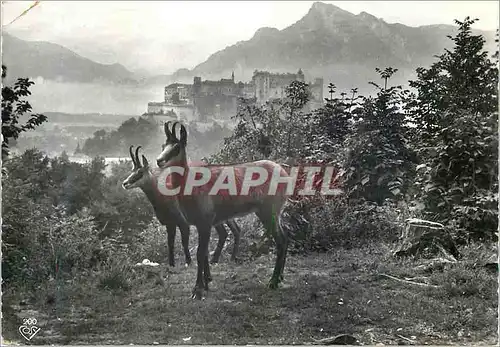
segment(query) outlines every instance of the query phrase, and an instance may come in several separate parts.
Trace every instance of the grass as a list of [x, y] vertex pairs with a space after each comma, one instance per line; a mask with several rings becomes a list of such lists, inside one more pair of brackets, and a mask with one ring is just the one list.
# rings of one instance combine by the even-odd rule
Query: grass
[[[278, 290], [269, 290], [266, 286], [273, 270], [274, 255], [267, 255], [239, 264], [230, 263], [227, 249], [223, 254], [222, 263], [211, 268], [214, 279], [204, 301], [194, 301], [190, 297], [196, 274], [196, 266], [184, 267], [180, 248], [177, 257], [177, 267], [173, 269], [164, 268], [165, 286], [138, 270], [127, 272], [129, 288], [117, 290], [101, 285], [99, 274], [65, 283], [61, 289], [60, 302], [46, 303], [46, 297], [55, 287], [39, 290], [32, 304], [25, 306], [17, 305], [19, 297], [9, 293], [4, 309], [4, 337], [9, 340], [22, 342], [17, 331], [23, 317], [33, 316], [38, 319], [41, 332], [29, 343], [34, 344], [151, 344], [155, 342], [162, 344], [308, 344], [317, 339], [343, 334], [351, 334], [364, 344], [410, 344], [409, 340], [419, 344], [497, 344], [497, 277], [471, 261], [448, 265], [444, 270], [431, 273], [421, 273], [414, 267], [420, 263], [412, 259], [393, 259], [388, 245], [373, 245], [369, 247], [348, 250], [340, 249], [327, 253], [304, 256], [289, 256], [285, 270], [285, 281]], [[414, 285], [383, 277], [381, 273], [435, 285], [439, 288]], [[476, 250], [468, 250], [470, 256], [476, 256]]]

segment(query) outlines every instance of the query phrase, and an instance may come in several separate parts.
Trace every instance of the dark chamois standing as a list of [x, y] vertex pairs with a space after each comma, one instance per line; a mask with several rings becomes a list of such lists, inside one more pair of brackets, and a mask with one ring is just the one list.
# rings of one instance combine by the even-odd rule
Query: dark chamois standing
[[[217, 232], [219, 237], [217, 246], [210, 262], [213, 264], [219, 263], [220, 256], [225, 244], [228, 234], [224, 225], [216, 225], [215, 228]], [[231, 261], [236, 261], [239, 251], [239, 247], [241, 232], [241, 230], [236, 221], [232, 220], [228, 220], [225, 224], [229, 227], [234, 238], [234, 242], [231, 257]], [[167, 137], [165, 144], [162, 145], [162, 152], [170, 140], [167, 133], [165, 133]], [[189, 241], [189, 235], [182, 241], [186, 240], [186, 248]], [[174, 121], [168, 121], [164, 124], [167, 126]], [[172, 237], [175, 238], [175, 235]]]
[[[193, 194], [177, 194], [178, 205], [182, 214], [189, 224], [196, 226], [199, 236], [199, 240], [197, 252], [197, 277], [195, 286], [193, 290], [193, 298], [201, 299], [203, 295], [203, 289], [208, 290], [208, 283], [211, 277], [208, 259], [208, 248], [211, 227], [222, 223], [227, 220], [252, 213], [256, 214], [266, 228], [268, 235], [272, 235], [275, 241], [277, 249], [277, 257], [272, 277], [269, 283], [270, 288], [277, 288], [283, 277], [283, 273], [286, 257], [288, 242], [287, 233], [283, 231], [280, 225], [280, 218], [282, 210], [287, 199], [285, 192], [279, 190], [273, 195], [269, 194], [269, 181], [252, 193], [245, 196], [239, 195], [211, 195], [206, 191], [200, 191]], [[188, 165], [186, 154], [187, 132], [184, 126], [180, 123], [180, 139], [175, 135], [175, 128], [179, 123], [175, 122], [171, 131], [166, 123], [164, 128], [167, 138], [167, 142], [157, 161], [158, 167], [165, 168], [179, 167], [184, 171], [183, 175], [171, 174], [172, 188], [181, 190], [184, 185], [184, 179], [192, 168]], [[241, 182], [244, 180], [246, 170], [252, 168], [259, 168], [272, 175], [275, 170], [282, 177], [289, 177], [286, 171], [278, 164], [267, 160], [222, 167], [208, 166], [212, 178], [218, 179], [225, 168], [234, 169], [235, 178]]]
[[[173, 198], [164, 196], [158, 193], [157, 188], [157, 179], [161, 169], [150, 169], [147, 159], [142, 155], [143, 164], [141, 164], [138, 156], [138, 152], [141, 147], [137, 147], [134, 157], [133, 146], [130, 146], [129, 151], [133, 164], [133, 168], [130, 174], [124, 181], [122, 185], [125, 189], [139, 188], [144, 192], [154, 209], [156, 216], [161, 224], [166, 226], [168, 238], [168, 256], [170, 266], [175, 266], [174, 255], [174, 244], [177, 226], [180, 230], [183, 248], [187, 264], [191, 264], [191, 258], [189, 250], [189, 239], [190, 229], [188, 224], [180, 212], [177, 200]], [[223, 248], [228, 235], [223, 225], [215, 227], [219, 237], [218, 244], [211, 261], [213, 264], [218, 262]], [[234, 221], [229, 221], [230, 227], [234, 236], [234, 245], [231, 257], [232, 261], [236, 259], [240, 238], [240, 230]]]

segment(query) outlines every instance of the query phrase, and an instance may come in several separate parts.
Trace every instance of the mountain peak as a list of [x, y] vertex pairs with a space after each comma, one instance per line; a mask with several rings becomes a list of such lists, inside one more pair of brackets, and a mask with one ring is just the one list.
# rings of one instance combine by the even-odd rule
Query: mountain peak
[[269, 27], [261, 27], [263, 28], [259, 28], [255, 33], [253, 37], [254, 38], [270, 37], [275, 35], [275, 34], [279, 33], [279, 30], [277, 28]]
[[364, 11], [362, 11], [362, 12], [358, 14], [358, 16], [364, 19], [373, 20], [378, 21], [379, 19], [373, 15], [368, 13]]
[[334, 26], [338, 24], [350, 22], [357, 17], [355, 15], [338, 7], [331, 4], [327, 4], [320, 2], [315, 2], [311, 7], [308, 13], [299, 21], [306, 27], [314, 28], [323, 27], [329, 27]]
[[352, 15], [351, 13], [340, 8], [332, 4], [327, 4], [318, 1], [313, 3], [309, 12], [314, 12], [319, 13], [324, 15], [341, 14], [347, 14]]
[[329, 7], [329, 5], [322, 2], [317, 1], [315, 2], [314, 2], [311, 8], [315, 10], [320, 10], [325, 9]]

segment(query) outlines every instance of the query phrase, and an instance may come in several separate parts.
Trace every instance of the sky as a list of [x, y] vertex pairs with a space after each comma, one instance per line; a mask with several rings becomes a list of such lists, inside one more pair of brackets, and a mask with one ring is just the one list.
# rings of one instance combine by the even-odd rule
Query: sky
[[[165, 2], [145, 1], [140, 2], [126, 1], [107, 2], [103, 1], [42, 1], [14, 23], [8, 24], [31, 5], [34, 1], [2, 1], [2, 28], [25, 40], [42, 40], [60, 44], [86, 57], [101, 63], [121, 63], [131, 70], [159, 74], [171, 73], [180, 68], [192, 68], [213, 53], [239, 41], [250, 39], [258, 28], [267, 26], [282, 29], [294, 23], [304, 16], [312, 5], [313, 1], [212, 1], [202, 1]], [[454, 18], [463, 19], [467, 15], [481, 19], [474, 28], [486, 30], [496, 30], [498, 26], [499, 1], [325, 1], [355, 14], [365, 11], [390, 23], [398, 22], [410, 26], [434, 24], [453, 24]]]

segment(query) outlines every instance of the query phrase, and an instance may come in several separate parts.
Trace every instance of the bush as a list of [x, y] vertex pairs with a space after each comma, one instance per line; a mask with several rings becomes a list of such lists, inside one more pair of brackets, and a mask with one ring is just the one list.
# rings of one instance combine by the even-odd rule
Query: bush
[[[155, 218], [148, 226], [141, 231], [138, 231], [130, 253], [133, 258], [136, 262], [140, 262], [144, 259], [148, 259], [154, 262], [163, 263], [166, 261], [168, 252], [167, 239], [166, 227], [161, 225]], [[180, 230], [177, 230], [177, 239], [180, 234]]]
[[[58, 278], [83, 277], [100, 263], [115, 257], [130, 256], [130, 245], [143, 245], [142, 240], [136, 241], [138, 232], [147, 227], [153, 217], [153, 210], [141, 191], [127, 192], [121, 188], [121, 183], [129, 169], [125, 168], [125, 163], [113, 170], [111, 177], [105, 178], [103, 172], [105, 167], [102, 158], [97, 158], [86, 164], [73, 163], [63, 156], [51, 159], [35, 149], [26, 151], [20, 156], [10, 158], [4, 162], [9, 174], [3, 181], [3, 202], [2, 206], [3, 226], [2, 260], [3, 280], [11, 287], [26, 286], [32, 289], [52, 279]], [[155, 239], [147, 245], [159, 245]]]
[[294, 251], [328, 251], [339, 247], [348, 248], [359, 247], [376, 242], [393, 242], [397, 240], [403, 227], [402, 208], [391, 202], [387, 202], [380, 206], [372, 202], [361, 201], [353, 205], [348, 205], [347, 201], [343, 199], [325, 201], [325, 204], [312, 208], [309, 213], [310, 226], [304, 234], [297, 236], [298, 240], [293, 245]]
[[110, 290], [114, 292], [126, 291], [130, 290], [133, 279], [133, 265], [131, 262], [129, 257], [123, 256], [113, 256], [101, 265], [98, 266], [98, 288], [105, 290]]

